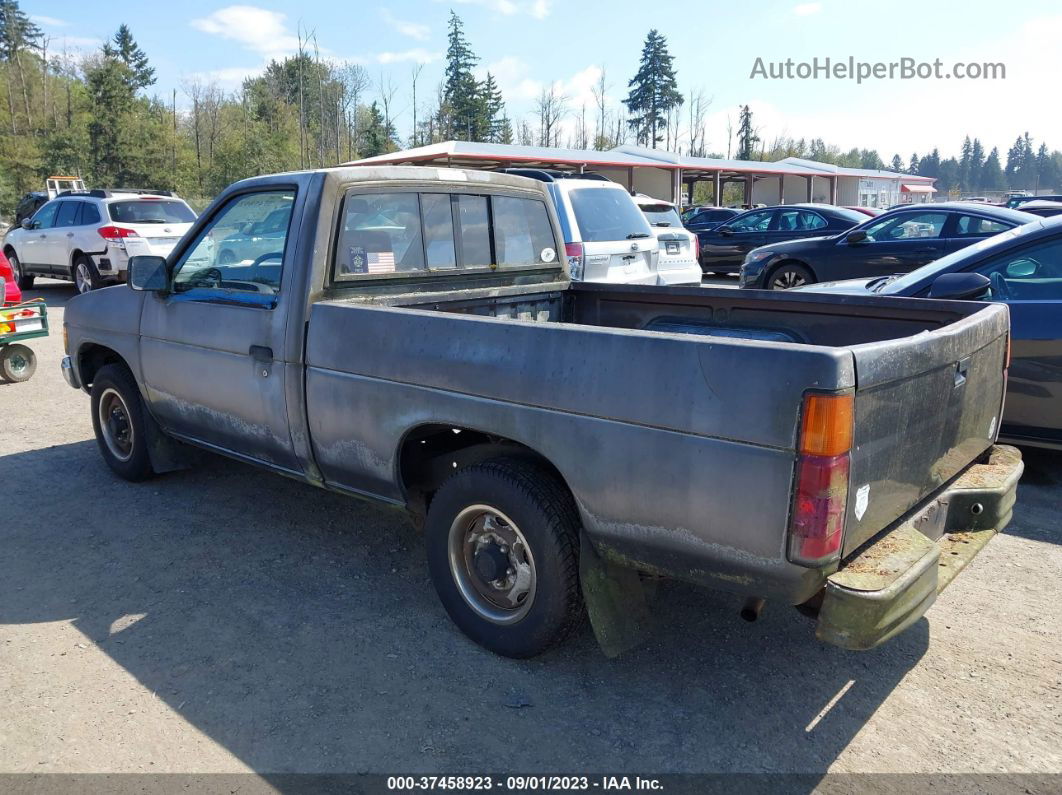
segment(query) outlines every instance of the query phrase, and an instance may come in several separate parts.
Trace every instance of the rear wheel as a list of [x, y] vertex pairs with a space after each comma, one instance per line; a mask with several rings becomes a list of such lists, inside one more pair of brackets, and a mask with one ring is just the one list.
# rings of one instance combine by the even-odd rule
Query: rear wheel
[[472, 640], [498, 654], [516, 658], [531, 657], [562, 641], [577, 623], [583, 611], [578, 575], [579, 521], [573, 499], [563, 484], [541, 466], [515, 459], [498, 459], [469, 467], [454, 474], [435, 494], [427, 517], [426, 540], [429, 571], [439, 597], [452, 620]]
[[14, 276], [17, 284], [20, 290], [28, 290], [33, 288], [35, 276], [31, 275], [25, 273], [16, 253], [13, 250], [7, 253], [7, 257], [13, 270]]
[[36, 366], [36, 358], [32, 350], [23, 344], [10, 344], [0, 348], [0, 372], [6, 380], [13, 382], [22, 382], [27, 380], [34, 374]]
[[140, 481], [155, 475], [149, 457], [146, 423], [153, 421], [145, 412], [139, 390], [130, 372], [122, 365], [110, 364], [101, 368], [94, 377], [91, 390], [91, 407], [93, 427], [99, 449], [107, 465], [122, 478], [131, 481]]
[[72, 267], [74, 283], [79, 293], [86, 293], [92, 290], [99, 288], [102, 284], [101, 280], [95, 266], [87, 255], [82, 254], [75, 257]]
[[772, 290], [786, 290], [815, 282], [815, 278], [809, 269], [796, 263], [787, 263], [780, 266], [773, 271], [768, 279], [768, 288]]

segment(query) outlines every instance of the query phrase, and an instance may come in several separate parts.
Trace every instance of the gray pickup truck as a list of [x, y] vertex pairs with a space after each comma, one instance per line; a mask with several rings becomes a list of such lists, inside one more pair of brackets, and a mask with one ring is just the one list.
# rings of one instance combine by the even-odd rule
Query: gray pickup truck
[[820, 639], [850, 649], [871, 648], [918, 620], [942, 589], [1010, 519], [1022, 463], [1016, 449], [994, 446], [1003, 400], [1009, 341], [1007, 308], [979, 303], [570, 283], [557, 217], [541, 182], [506, 174], [406, 167], [354, 167], [259, 177], [236, 183], [219, 196], [167, 259], [138, 256], [130, 265], [130, 283], [74, 298], [66, 308], [64, 378], [91, 394], [91, 416], [102, 457], [119, 476], [134, 481], [190, 464], [191, 446], [206, 448], [316, 485], [403, 509], [424, 530], [428, 570], [451, 619], [475, 641], [504, 656], [533, 656], [563, 639], [586, 611], [606, 653], [617, 653], [645, 635], [653, 578], [671, 577], [737, 593], [752, 620], [767, 599], [815, 616]]

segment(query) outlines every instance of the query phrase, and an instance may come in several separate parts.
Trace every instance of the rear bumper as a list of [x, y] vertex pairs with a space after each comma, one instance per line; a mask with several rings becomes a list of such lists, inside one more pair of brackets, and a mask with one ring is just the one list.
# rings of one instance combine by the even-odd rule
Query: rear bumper
[[664, 286], [679, 285], [700, 285], [703, 275], [699, 265], [692, 260], [687, 264], [674, 265], [661, 263], [657, 272], [657, 283]]
[[845, 561], [827, 580], [818, 617], [817, 637], [822, 641], [851, 650], [871, 649], [912, 625], [927, 611], [937, 596], [981, 550], [991, 538], [1011, 521], [1017, 485], [1024, 467], [1018, 449], [999, 445], [993, 447], [984, 463], [972, 465], [947, 488], [890, 531], [871, 540]]

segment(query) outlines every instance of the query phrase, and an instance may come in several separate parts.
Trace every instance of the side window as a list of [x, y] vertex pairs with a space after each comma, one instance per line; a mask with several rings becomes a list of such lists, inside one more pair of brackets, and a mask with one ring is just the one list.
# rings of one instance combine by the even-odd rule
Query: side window
[[32, 218], [32, 224], [34, 229], [47, 229], [53, 227], [56, 215], [59, 208], [59, 202], [49, 202], [42, 207]]
[[967, 215], [960, 215], [957, 220], [956, 233], [957, 237], [978, 236], [988, 236], [998, 234], [1012, 227], [1000, 221]]
[[55, 227], [70, 227], [76, 225], [77, 218], [81, 203], [82, 202], [69, 200], [59, 203], [59, 208], [56, 214], [54, 224]]
[[774, 214], [774, 211], [761, 211], [752, 213], [742, 216], [727, 224], [732, 230], [743, 232], [763, 231], [767, 230]]
[[828, 225], [825, 219], [813, 212], [805, 211], [801, 213], [802, 221], [802, 229], [809, 230], [814, 230], [824, 228]]
[[101, 223], [101, 217], [96, 205], [90, 202], [82, 202], [82, 210], [78, 221], [79, 225], [95, 225]]
[[868, 239], [876, 242], [928, 238], [939, 238], [947, 219], [947, 214], [940, 212], [922, 212], [920, 213], [903, 213], [892, 217], [884, 218], [873, 224], [864, 228]]
[[555, 262], [557, 254], [553, 232], [544, 203], [536, 200], [501, 196], [492, 198], [495, 248], [498, 266], [521, 266]]
[[492, 264], [488, 211], [487, 207], [488, 201], [486, 196], [460, 194], [457, 198], [459, 233], [459, 264], [463, 267], [477, 267], [488, 266]]
[[[294, 198], [294, 190], [283, 190], [244, 194], [234, 197], [227, 202], [200, 233], [175, 266], [174, 292], [184, 292], [195, 289], [218, 290], [274, 295], [279, 293], [282, 264]], [[264, 229], [267, 218], [273, 231], [258, 233], [258, 229]]]
[[421, 270], [425, 267], [423, 243], [421, 237], [421, 214], [418, 193], [369, 193], [348, 197], [344, 204], [342, 230], [337, 244], [336, 276], [367, 274], [376, 275]]
[[992, 299], [1008, 302], [1062, 300], [1062, 239], [1057, 238], [991, 259], [976, 270], [991, 279]]
[[801, 231], [822, 228], [827, 225], [824, 219], [812, 212], [799, 210], [787, 210], [777, 213], [776, 228], [780, 231]]

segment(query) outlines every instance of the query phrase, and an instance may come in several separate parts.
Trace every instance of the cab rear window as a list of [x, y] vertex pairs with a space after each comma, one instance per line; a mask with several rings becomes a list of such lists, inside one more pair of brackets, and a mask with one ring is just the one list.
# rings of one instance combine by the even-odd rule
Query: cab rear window
[[170, 200], [152, 200], [142, 199], [114, 202], [107, 205], [109, 217], [114, 222], [134, 224], [145, 223], [192, 223], [196, 217], [190, 208], [182, 202]]
[[464, 269], [490, 269], [546, 266], [558, 262], [553, 231], [544, 200], [488, 194], [403, 191], [391, 192], [351, 193], [345, 199], [337, 239], [333, 267], [333, 280], [342, 281], [366, 277], [397, 277], [436, 272], [451, 272]]

